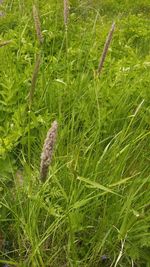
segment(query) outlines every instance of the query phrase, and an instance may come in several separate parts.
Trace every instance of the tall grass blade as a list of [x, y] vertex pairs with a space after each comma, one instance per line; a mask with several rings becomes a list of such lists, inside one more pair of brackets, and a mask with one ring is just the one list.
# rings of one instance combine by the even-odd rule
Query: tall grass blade
[[119, 195], [117, 193], [107, 187], [104, 186], [94, 181], [92, 181], [83, 177], [79, 177], [79, 175], [77, 179], [84, 182], [85, 183], [93, 188], [98, 189], [99, 189], [105, 192], [114, 194]]

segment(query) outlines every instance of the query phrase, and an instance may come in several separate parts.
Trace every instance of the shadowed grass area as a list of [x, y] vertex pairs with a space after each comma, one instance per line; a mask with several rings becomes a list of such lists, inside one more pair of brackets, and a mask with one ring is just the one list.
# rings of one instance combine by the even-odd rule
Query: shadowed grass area
[[[0, 47], [0, 193], [0, 264], [12, 266], [59, 267], [67, 266], [80, 267], [116, 266], [124, 267], [129, 266], [148, 267], [150, 263], [150, 234], [149, 230], [150, 220], [149, 210], [150, 200], [150, 98], [149, 90], [150, 74], [150, 34], [148, 14], [150, 7], [149, 1], [126, 1], [122, 3], [118, 1], [70, 1], [67, 27], [64, 26], [63, 9], [63, 1], [35, 1], [36, 19], [32, 17], [33, 1], [6, 1], [0, 7], [4, 16], [0, 17], [0, 43], [11, 41], [6, 45]], [[52, 162], [45, 183], [40, 182], [40, 157], [46, 133], [55, 119], [58, 123], [58, 131], [56, 145], [54, 149]], [[114, 20], [116, 26], [100, 76], [96, 75], [100, 58], [109, 30]], [[40, 29], [35, 27], [35, 23], [40, 23]], [[37, 34], [42, 38], [40, 43]], [[40, 22], [36, 22], [38, 15]]]

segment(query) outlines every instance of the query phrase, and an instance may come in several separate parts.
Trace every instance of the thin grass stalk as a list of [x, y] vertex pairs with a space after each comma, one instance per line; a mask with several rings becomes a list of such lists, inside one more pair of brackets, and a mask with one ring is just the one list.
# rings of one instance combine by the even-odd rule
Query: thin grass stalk
[[40, 67], [41, 61], [41, 57], [39, 53], [36, 57], [36, 60], [33, 73], [31, 82], [31, 86], [29, 94], [29, 105], [31, 109], [31, 106], [33, 98], [36, 85], [38, 74]]
[[[29, 109], [28, 116], [28, 157], [29, 167], [31, 163], [31, 138], [30, 134], [31, 130], [31, 112], [30, 114], [33, 98], [35, 89], [38, 75], [39, 70], [41, 61], [41, 57], [39, 53], [36, 57], [36, 60], [32, 76], [31, 85], [28, 97], [29, 97], [28, 106], [29, 104], [28, 109]], [[32, 183], [30, 183], [30, 191], [31, 189]]]
[[6, 46], [7, 45], [11, 43], [13, 41], [9, 40], [8, 41], [4, 41], [0, 43], [0, 47]]
[[69, 7], [69, 5], [68, 0], [64, 0], [64, 22], [65, 28], [67, 31], [68, 21]]
[[39, 17], [39, 14], [37, 9], [35, 5], [33, 5], [33, 15], [35, 26], [37, 37], [40, 44], [42, 44], [44, 40], [43, 35], [41, 29], [41, 25]]
[[43, 148], [41, 156], [40, 171], [40, 178], [43, 183], [46, 179], [48, 172], [49, 167], [51, 163], [54, 147], [56, 141], [57, 131], [58, 126], [57, 121], [54, 121], [51, 126], [51, 127], [48, 132], [46, 138], [44, 142]]
[[110, 45], [113, 35], [115, 28], [115, 23], [113, 23], [110, 30], [105, 43], [101, 57], [99, 63], [97, 73], [99, 75], [101, 73], [104, 63], [106, 56], [108, 52], [108, 49]]

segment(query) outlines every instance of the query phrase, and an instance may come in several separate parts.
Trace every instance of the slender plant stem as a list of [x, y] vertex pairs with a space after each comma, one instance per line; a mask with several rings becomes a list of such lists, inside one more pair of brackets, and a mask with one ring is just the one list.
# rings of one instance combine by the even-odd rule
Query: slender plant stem
[[31, 107], [33, 99], [35, 89], [37, 80], [38, 74], [40, 67], [41, 60], [41, 56], [39, 53], [36, 57], [36, 60], [34, 68], [31, 82], [31, 86], [29, 94], [29, 106], [31, 110]]

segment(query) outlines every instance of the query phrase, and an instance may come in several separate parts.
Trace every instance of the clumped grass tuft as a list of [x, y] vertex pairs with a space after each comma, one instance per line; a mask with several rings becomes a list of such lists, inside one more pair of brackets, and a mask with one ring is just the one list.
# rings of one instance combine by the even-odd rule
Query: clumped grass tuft
[[[33, 1], [15, 1], [5, 0], [0, 7], [5, 15], [0, 18], [0, 40], [12, 40], [11, 45], [5, 45], [0, 50], [0, 204], [0, 266], [35, 267], [100, 267], [126, 267], [130, 266], [143, 267], [148, 267], [150, 262], [150, 120], [150, 96], [149, 92], [150, 76], [150, 53], [149, 0], [130, 1], [94, 0], [73, 1], [36, 0], [33, 7]], [[68, 29], [64, 25], [68, 20], [63, 15], [65, 8], [64, 3], [70, 3]], [[115, 25], [109, 30], [112, 20], [116, 22], [117, 28], [113, 41], [110, 46]], [[99, 51], [103, 51], [99, 65], [99, 72], [97, 70]], [[45, 131], [49, 126], [49, 121], [53, 122], [45, 140]], [[99, 78], [94, 79], [93, 74], [95, 70], [101, 74]], [[57, 151], [53, 165], [52, 160], [54, 154], [55, 144], [57, 144]], [[59, 138], [57, 138], [57, 130], [58, 126], [55, 117], [59, 123]], [[38, 41], [35, 43], [35, 23]], [[34, 15], [34, 22], [31, 13], [32, 7]], [[36, 6], [40, 9], [40, 18]], [[42, 32], [39, 17], [42, 22]]]

